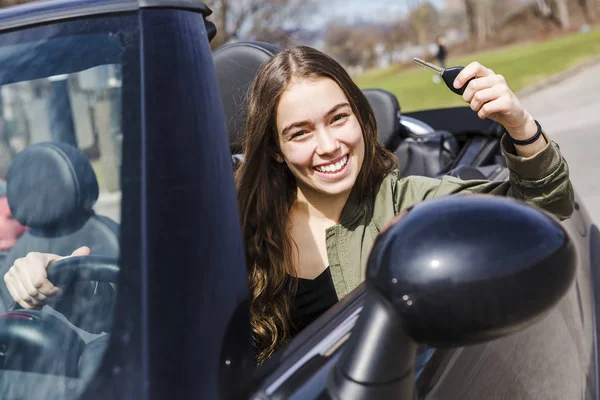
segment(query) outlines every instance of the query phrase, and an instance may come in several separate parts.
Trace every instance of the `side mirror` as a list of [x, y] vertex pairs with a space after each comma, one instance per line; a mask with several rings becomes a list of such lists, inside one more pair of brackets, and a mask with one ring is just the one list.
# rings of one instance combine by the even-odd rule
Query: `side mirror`
[[458, 347], [490, 340], [514, 333], [536, 321], [555, 305], [569, 289], [576, 271], [576, 255], [574, 246], [566, 231], [551, 217], [523, 203], [508, 198], [476, 196], [452, 196], [421, 203], [395, 222], [377, 239], [370, 256], [367, 271], [367, 301], [341, 357], [330, 376], [329, 389], [334, 398], [345, 399], [373, 398], [384, 399], [412, 399], [417, 343], [424, 343], [436, 347]]

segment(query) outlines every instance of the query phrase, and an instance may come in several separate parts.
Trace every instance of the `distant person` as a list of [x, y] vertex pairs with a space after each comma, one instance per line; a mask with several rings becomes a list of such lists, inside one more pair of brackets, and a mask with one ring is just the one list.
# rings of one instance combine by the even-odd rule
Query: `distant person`
[[445, 43], [445, 38], [441, 35], [436, 38], [437, 52], [436, 56], [438, 63], [442, 68], [446, 68], [447, 49]]

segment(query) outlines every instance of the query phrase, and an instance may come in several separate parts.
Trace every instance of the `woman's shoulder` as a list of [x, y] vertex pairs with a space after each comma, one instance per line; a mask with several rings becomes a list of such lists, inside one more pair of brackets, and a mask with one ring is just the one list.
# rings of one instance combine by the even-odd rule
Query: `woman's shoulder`
[[411, 176], [403, 177], [398, 170], [394, 170], [385, 176], [375, 197], [373, 212], [373, 219], [377, 226], [383, 226], [398, 213], [414, 205], [423, 200], [434, 190], [438, 187], [440, 182], [438, 179], [421, 176]]
[[429, 177], [412, 175], [413, 176], [401, 176], [399, 170], [394, 170], [385, 176], [380, 187], [378, 195], [395, 194], [394, 198], [401, 194], [405, 195], [409, 194], [413, 197], [417, 197], [419, 201], [423, 199], [429, 190], [438, 186], [441, 180]]

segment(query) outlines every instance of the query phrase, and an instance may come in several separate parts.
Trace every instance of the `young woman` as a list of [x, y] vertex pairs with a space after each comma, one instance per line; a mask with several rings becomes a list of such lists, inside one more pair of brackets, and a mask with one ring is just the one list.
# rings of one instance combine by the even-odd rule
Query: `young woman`
[[[301, 46], [279, 53], [261, 67], [249, 90], [244, 158], [236, 177], [251, 293], [251, 317], [253, 337], [259, 363], [264, 361], [301, 329], [354, 288], [364, 279], [367, 257], [377, 235], [396, 214], [423, 200], [456, 193], [486, 193], [511, 196], [543, 208], [563, 219], [571, 215], [573, 203], [573, 192], [568, 176], [568, 168], [556, 145], [548, 140], [537, 123], [523, 108], [502, 77], [477, 63], [469, 64], [456, 79], [455, 86], [460, 87], [474, 77], [462, 97], [481, 118], [490, 118], [505, 126], [507, 133], [501, 141], [511, 174], [508, 182], [463, 181], [449, 176], [440, 180], [422, 177], [400, 177], [396, 171], [398, 160], [377, 142], [375, 118], [367, 100], [342, 67], [330, 57], [314, 49]], [[14, 299], [25, 308], [40, 307], [48, 295], [55, 295], [57, 290], [45, 277], [45, 267], [59, 256], [40, 254], [17, 261], [4, 278]], [[89, 254], [89, 248], [77, 249], [78, 255]]]

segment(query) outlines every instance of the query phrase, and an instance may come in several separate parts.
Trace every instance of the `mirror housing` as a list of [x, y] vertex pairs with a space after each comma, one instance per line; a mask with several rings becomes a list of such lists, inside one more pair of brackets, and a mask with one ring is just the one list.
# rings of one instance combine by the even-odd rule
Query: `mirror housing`
[[490, 340], [514, 333], [538, 320], [560, 300], [570, 287], [576, 272], [576, 252], [572, 241], [559, 223], [547, 214], [517, 200], [485, 195], [457, 195], [423, 202], [397, 217], [377, 239], [369, 258], [367, 270], [368, 299], [350, 339], [330, 377], [329, 388], [334, 398], [411, 398], [414, 381], [414, 366], [417, 343], [425, 343], [434, 347], [458, 347]]

